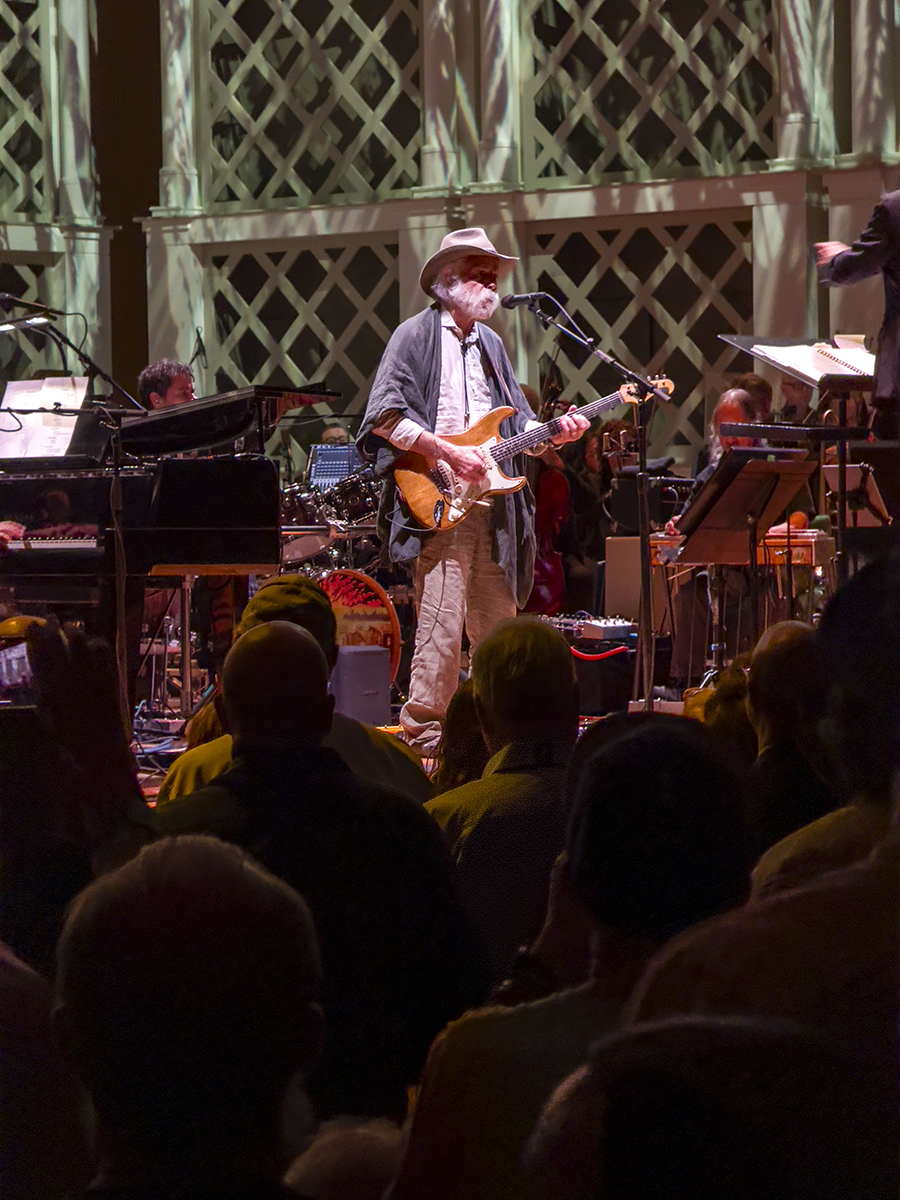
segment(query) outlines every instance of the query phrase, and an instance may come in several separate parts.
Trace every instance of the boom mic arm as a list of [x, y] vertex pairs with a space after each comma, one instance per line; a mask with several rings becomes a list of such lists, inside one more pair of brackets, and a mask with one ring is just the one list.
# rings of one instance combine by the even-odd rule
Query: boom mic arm
[[20, 298], [5, 292], [0, 292], [0, 309], [7, 311], [11, 308], [19, 307], [28, 309], [37, 312], [57, 316], [66, 315], [61, 311], [39, 303], [20, 299]]

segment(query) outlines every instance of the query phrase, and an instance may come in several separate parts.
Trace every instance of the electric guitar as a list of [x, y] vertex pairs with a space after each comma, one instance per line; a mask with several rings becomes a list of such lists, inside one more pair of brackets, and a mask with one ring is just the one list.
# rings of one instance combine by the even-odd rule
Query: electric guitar
[[[499, 436], [500, 423], [515, 414], [511, 407], [499, 407], [492, 410], [463, 433], [443, 436], [446, 441], [458, 446], [476, 447], [481, 451], [487, 474], [474, 482], [460, 479], [446, 461], [439, 459], [432, 466], [424, 456], [409, 451], [396, 459], [393, 472], [396, 485], [415, 520], [428, 530], [447, 529], [459, 523], [475, 505], [489, 502], [486, 498], [519, 491], [526, 483], [525, 477], [509, 477], [500, 468], [500, 464], [552, 438], [561, 428], [559, 417], [509, 438], [504, 439]], [[634, 385], [626, 382], [615, 392], [581, 407], [578, 412], [589, 420], [624, 403], [638, 403]], [[653, 385], [672, 394], [675, 385], [668, 379], [653, 379]]]

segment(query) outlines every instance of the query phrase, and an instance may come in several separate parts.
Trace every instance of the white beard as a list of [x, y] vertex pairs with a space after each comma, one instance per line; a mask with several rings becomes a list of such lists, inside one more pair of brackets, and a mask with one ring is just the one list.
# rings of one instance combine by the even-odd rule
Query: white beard
[[447, 299], [452, 306], [475, 321], [486, 321], [493, 315], [499, 305], [499, 297], [496, 292], [473, 280], [466, 281], [457, 280], [446, 289]]

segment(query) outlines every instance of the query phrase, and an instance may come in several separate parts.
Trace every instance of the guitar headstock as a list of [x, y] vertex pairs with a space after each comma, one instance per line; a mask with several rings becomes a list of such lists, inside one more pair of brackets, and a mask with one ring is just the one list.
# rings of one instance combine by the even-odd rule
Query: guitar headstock
[[[624, 382], [619, 389], [619, 393], [624, 403], [640, 403], [637, 384], [631, 382]], [[657, 376], [649, 378], [649, 382], [656, 388], [665, 392], [670, 396], [674, 393], [675, 387], [674, 383], [666, 377]]]

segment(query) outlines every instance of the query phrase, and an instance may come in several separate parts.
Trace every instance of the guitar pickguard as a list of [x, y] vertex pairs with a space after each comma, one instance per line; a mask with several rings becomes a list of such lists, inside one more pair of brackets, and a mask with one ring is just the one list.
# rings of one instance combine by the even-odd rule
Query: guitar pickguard
[[431, 474], [435, 486], [441, 494], [444, 504], [443, 515], [445, 522], [453, 525], [463, 519], [476, 504], [490, 505], [488, 496], [519, 489], [521, 483], [506, 476], [490, 456], [488, 448], [500, 440], [493, 437], [480, 446], [487, 470], [485, 478], [476, 482], [461, 480], [446, 462], [439, 460]]

